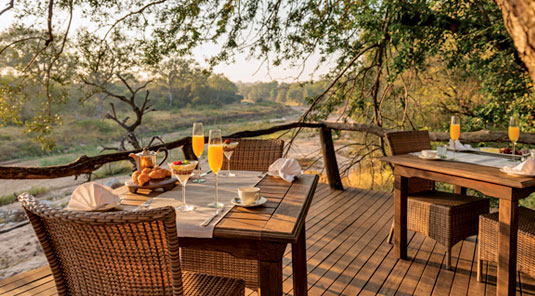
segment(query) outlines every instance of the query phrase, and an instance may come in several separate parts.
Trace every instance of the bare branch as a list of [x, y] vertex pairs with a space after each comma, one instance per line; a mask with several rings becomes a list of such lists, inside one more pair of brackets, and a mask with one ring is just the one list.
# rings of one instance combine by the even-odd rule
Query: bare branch
[[5, 9], [4, 7], [4, 9], [0, 11], [0, 15], [1, 15], [6, 12], [13, 8], [14, 6], [14, 0], [10, 0], [6, 7]]

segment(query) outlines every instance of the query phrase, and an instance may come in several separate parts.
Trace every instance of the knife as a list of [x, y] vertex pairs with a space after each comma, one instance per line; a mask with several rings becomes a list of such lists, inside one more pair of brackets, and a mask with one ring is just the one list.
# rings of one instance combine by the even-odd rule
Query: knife
[[211, 171], [213, 170], [210, 170], [206, 172], [201, 174], [200, 177], [203, 177], [213, 172]]
[[212, 220], [222, 212], [223, 208], [218, 208], [220, 209], [217, 209], [215, 213], [200, 225], [204, 227], [209, 225]]

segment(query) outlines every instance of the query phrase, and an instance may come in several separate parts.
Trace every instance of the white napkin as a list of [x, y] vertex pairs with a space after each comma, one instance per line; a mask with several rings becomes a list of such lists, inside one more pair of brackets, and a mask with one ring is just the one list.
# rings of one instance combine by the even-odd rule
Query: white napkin
[[90, 183], [85, 183], [77, 187], [72, 194], [70, 201], [66, 209], [71, 210], [90, 211], [110, 209], [120, 204], [120, 200], [119, 196], [113, 193], [111, 188], [94, 182], [88, 182]]
[[[471, 150], [473, 149], [471, 145], [469, 144], [464, 145], [458, 140], [456, 140], [455, 143], [455, 150], [458, 151], [462, 151]], [[452, 139], [450, 139], [449, 142], [449, 147], [450, 149], [454, 149], [454, 147]]]
[[510, 167], [504, 166], [503, 169], [505, 172], [512, 173], [528, 175], [535, 175], [535, 159], [530, 157], [530, 158], [514, 167]]
[[288, 182], [293, 182], [294, 178], [298, 175], [302, 174], [301, 168], [297, 160], [293, 158], [280, 158], [273, 162], [268, 169], [268, 174], [272, 176], [277, 176], [283, 179]]

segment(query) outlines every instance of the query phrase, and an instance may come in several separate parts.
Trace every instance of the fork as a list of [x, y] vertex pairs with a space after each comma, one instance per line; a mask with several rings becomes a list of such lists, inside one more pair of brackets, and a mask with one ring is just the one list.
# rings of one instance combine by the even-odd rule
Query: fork
[[212, 220], [222, 212], [223, 208], [218, 208], [220, 209], [217, 209], [213, 215], [204, 221], [204, 222], [200, 225], [204, 227], [209, 225]]

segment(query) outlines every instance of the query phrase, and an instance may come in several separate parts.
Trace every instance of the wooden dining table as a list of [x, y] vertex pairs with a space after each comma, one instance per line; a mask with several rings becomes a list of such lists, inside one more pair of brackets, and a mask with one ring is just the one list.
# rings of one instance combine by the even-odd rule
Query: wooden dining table
[[[212, 238], [179, 237], [180, 247], [225, 252], [238, 258], [258, 260], [259, 295], [282, 295], [282, 259], [287, 245], [291, 243], [293, 273], [294, 295], [307, 295], [306, 248], [305, 219], [314, 195], [318, 181], [318, 175], [301, 175], [294, 182], [290, 183], [278, 178], [265, 175], [256, 186], [260, 188], [260, 194], [268, 200], [264, 205], [252, 208], [233, 207], [215, 226]], [[156, 197], [162, 193], [155, 191], [145, 194], [130, 193], [127, 188], [123, 186], [115, 191], [127, 200], [137, 200], [140, 204], [148, 198]]]
[[497, 286], [497, 295], [514, 295], [516, 287], [517, 237], [518, 223], [518, 201], [535, 191], [535, 178], [509, 175], [500, 171], [499, 168], [448, 160], [427, 160], [421, 159], [414, 155], [406, 154], [386, 157], [380, 160], [394, 164], [394, 209], [395, 213], [394, 250], [397, 257], [403, 259], [407, 259], [407, 211], [408, 179], [416, 177], [455, 185], [456, 194], [463, 192], [468, 188], [476, 190], [486, 195], [499, 198], [499, 224], [498, 247]]

